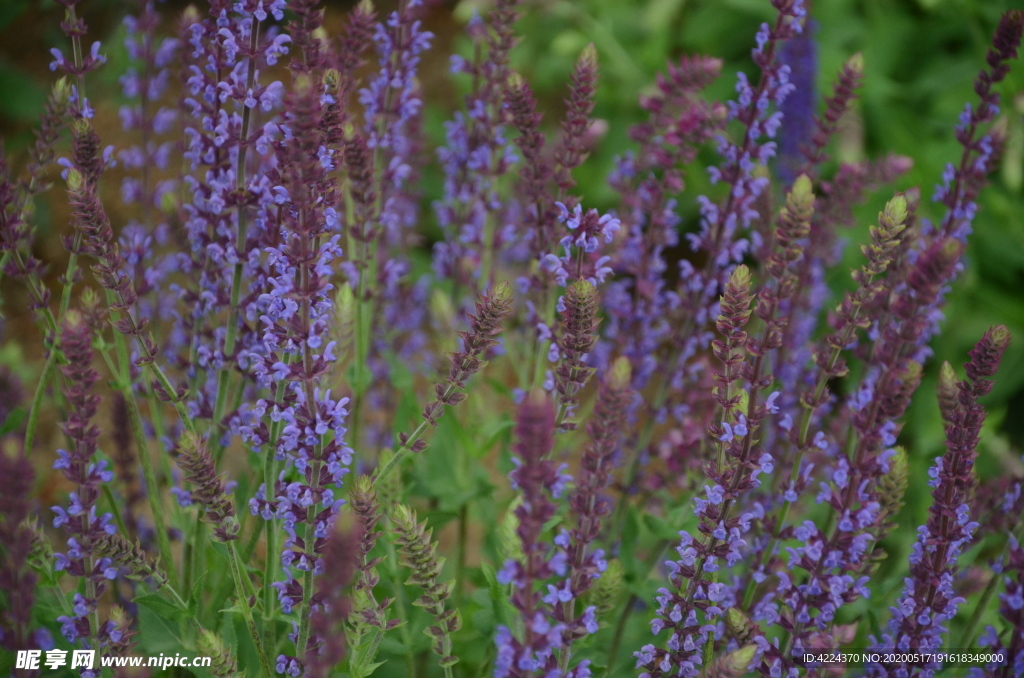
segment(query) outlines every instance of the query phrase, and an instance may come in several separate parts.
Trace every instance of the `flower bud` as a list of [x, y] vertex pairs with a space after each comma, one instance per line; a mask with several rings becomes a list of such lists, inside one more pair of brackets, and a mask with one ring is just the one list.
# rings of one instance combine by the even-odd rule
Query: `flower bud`
[[520, 562], [524, 559], [521, 542], [517, 532], [519, 526], [519, 522], [516, 512], [522, 501], [521, 497], [517, 495], [509, 506], [504, 518], [499, 527], [498, 534], [500, 555], [504, 561], [512, 560]]
[[739, 608], [733, 607], [727, 610], [725, 616], [725, 622], [728, 633], [740, 643], [746, 643], [753, 639], [756, 629], [755, 625]]
[[632, 377], [631, 370], [631, 365], [628, 359], [624, 356], [620, 356], [613, 362], [609, 372], [608, 381], [609, 386], [616, 390], [623, 390], [630, 386]]
[[863, 73], [864, 67], [864, 58], [862, 52], [857, 52], [846, 61], [845, 66], [856, 73]]
[[77, 192], [81, 190], [84, 182], [83, 175], [76, 169], [72, 168], [67, 171], [66, 181], [68, 188], [71, 192]]
[[178, 196], [172, 191], [168, 191], [161, 194], [160, 197], [159, 209], [163, 214], [168, 215], [174, 214], [177, 210], [179, 206]]
[[504, 306], [511, 303], [514, 297], [513, 289], [511, 285], [508, 281], [504, 281], [497, 284], [489, 296], [493, 304], [500, 306]]
[[340, 79], [340, 73], [335, 69], [331, 68], [326, 70], [324, 74], [324, 81], [329, 90], [334, 91], [337, 89]]
[[909, 483], [908, 460], [907, 453], [903, 447], [896, 447], [894, 456], [889, 460], [889, 471], [878, 480], [878, 489], [880, 504], [880, 511], [879, 520], [882, 525], [880, 532], [878, 539], [884, 538], [894, 525], [885, 524], [896, 516], [903, 505], [905, 493]]
[[87, 135], [92, 129], [91, 123], [85, 118], [76, 118], [71, 125], [72, 134], [76, 137]]
[[941, 366], [939, 371], [937, 391], [940, 409], [943, 420], [949, 423], [957, 408], [958, 388], [958, 380], [954, 369], [948, 361], [944, 361]]
[[199, 654], [211, 658], [210, 673], [217, 678], [229, 678], [237, 675], [237, 665], [235, 657], [216, 634], [206, 629], [201, 629], [196, 640]]
[[513, 71], [509, 73], [507, 81], [507, 88], [513, 92], [520, 92], [524, 87], [526, 83], [523, 77], [517, 72]]
[[62, 107], [67, 105], [70, 100], [72, 91], [70, 85], [66, 76], [62, 76], [54, 85], [52, 89], [52, 95], [54, 103], [58, 106]]
[[594, 586], [590, 601], [596, 607], [598, 616], [602, 616], [611, 613], [617, 606], [623, 585], [624, 571], [621, 562], [617, 559], [609, 559], [606, 570], [596, 582]]
[[908, 204], [905, 196], [901, 194], [897, 194], [886, 204], [883, 215], [886, 220], [895, 224], [903, 224], [906, 220], [908, 212]]
[[300, 96], [307, 95], [312, 89], [313, 85], [311, 77], [307, 74], [303, 73], [296, 76], [293, 86], [295, 93]]
[[580, 68], [594, 69], [597, 65], [598, 59], [598, 54], [595, 46], [593, 42], [590, 42], [581, 52], [578, 63]]
[[748, 666], [755, 655], [758, 647], [752, 643], [732, 652], [724, 657], [723, 668], [729, 672], [728, 675], [739, 677], [745, 673]]

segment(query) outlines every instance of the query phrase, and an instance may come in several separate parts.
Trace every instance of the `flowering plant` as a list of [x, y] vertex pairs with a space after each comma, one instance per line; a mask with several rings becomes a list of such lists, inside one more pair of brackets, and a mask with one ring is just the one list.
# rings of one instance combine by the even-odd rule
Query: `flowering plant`
[[[905, 156], [834, 164], [831, 145], [851, 115], [867, 67], [860, 53], [847, 58], [822, 104], [814, 97], [814, 22], [803, 0], [770, 0], [773, 16], [753, 36], [752, 73], [738, 72], [734, 97], [722, 104], [707, 95], [724, 62], [704, 55], [673, 60], [640, 102], [646, 116], [607, 180], [619, 203], [600, 205], [577, 179], [601, 132], [594, 113], [600, 50], [589, 44], [574, 64], [560, 125], [547, 128], [531, 83], [512, 67], [520, 3], [502, 0], [466, 25], [471, 56], [452, 56], [451, 72], [470, 86], [436, 146], [424, 129], [430, 6], [409, 0], [385, 15], [363, 0], [331, 31], [317, 0], [217, 0], [185, 10], [175, 30], [152, 0], [139, 0], [125, 22], [120, 136], [105, 128], [97, 82], [110, 65], [102, 43], [90, 42], [81, 0], [62, 0], [64, 45], [51, 49], [56, 79], [21, 171], [0, 153], [0, 258], [5, 314], [30, 314], [42, 356], [34, 388], [0, 370], [0, 464], [9, 483], [0, 503], [0, 642], [7, 651], [86, 648], [108, 657], [140, 652], [212, 657], [197, 675], [586, 677], [904, 675], [1024, 675], [1022, 473], [983, 477], [976, 472], [989, 392], [1011, 340], [1004, 324], [980, 335], [960, 373], [943, 361], [936, 388], [946, 450], [933, 459], [901, 444], [911, 402], [927, 376], [946, 301], [964, 270], [980, 193], [1011, 139], [999, 99], [1024, 33], [1024, 12], [1003, 13], [955, 132], [961, 157], [948, 163], [930, 205], [914, 187], [878, 201], [871, 194], [910, 170]], [[54, 280], [39, 253], [46, 205], [68, 206], [64, 268]], [[846, 286], [828, 285], [862, 202], [876, 212]], [[913, 479], [931, 488], [920, 520], [903, 509]], [[57, 492], [33, 492], [33, 473], [48, 466], [60, 473]], [[900, 562], [894, 534], [919, 523], [907, 563]], [[706, 163], [706, 194], [686, 190]]]

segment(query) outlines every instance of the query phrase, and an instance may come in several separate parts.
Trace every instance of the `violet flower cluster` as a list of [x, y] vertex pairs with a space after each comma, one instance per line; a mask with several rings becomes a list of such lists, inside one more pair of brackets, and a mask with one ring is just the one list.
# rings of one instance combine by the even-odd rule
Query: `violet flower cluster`
[[[932, 462], [930, 509], [907, 558], [884, 559], [903, 530], [923, 453], [905, 430], [953, 284], [963, 272], [982, 189], [1013, 138], [1000, 117], [1000, 99], [1024, 33], [1024, 12], [1006, 12], [955, 130], [962, 157], [946, 167], [929, 205], [913, 187], [884, 201], [858, 252], [843, 251], [860, 202], [911, 167], [906, 157], [833, 164], [831, 146], [852, 114], [868, 66], [858, 53], [842, 64], [830, 94], [818, 101], [817, 26], [804, 0], [771, 0], [773, 16], [754, 36], [753, 72], [738, 72], [733, 101], [715, 103], [707, 93], [724, 63], [692, 54], [674, 60], [639, 101], [645, 115], [607, 180], [621, 199], [613, 208], [577, 172], [607, 128], [596, 116], [599, 61], [612, 33], [582, 48], [570, 73], [561, 116], [552, 120], [515, 56], [520, 2], [503, 0], [470, 18], [449, 70], [468, 87], [454, 113], [434, 111], [437, 3], [403, 0], [385, 15], [363, 0], [338, 24], [317, 0], [217, 0], [184, 9], [174, 29], [162, 3], [138, 0], [126, 20], [119, 133], [108, 132], [100, 42], [91, 42], [79, 0], [60, 0], [65, 45], [51, 50], [55, 82], [22, 165], [0, 150], [0, 265], [4, 311], [21, 303], [36, 325], [41, 349], [0, 355], [0, 470], [13, 478], [0, 503], [0, 646], [13, 650], [87, 648], [106, 656], [159, 648], [210, 657], [212, 676], [489, 675], [499, 678], [589, 678], [598, 674], [719, 678], [839, 675], [807, 655], [865, 645], [885, 651], [935, 652], [959, 634], [965, 650], [977, 643], [998, 658], [970, 675], [1019, 675], [1024, 668], [1024, 472], [991, 481], [979, 474], [985, 406], [1011, 335], [999, 324], [971, 350], [962, 380], [946, 362], [938, 373], [938, 403], [947, 449]], [[59, 271], [44, 239], [49, 175], [60, 173], [69, 216]], [[39, 528], [31, 475], [48, 465], [58, 470], [52, 528]], [[934, 660], [842, 668], [851, 675], [936, 676], [948, 667]], [[695, 166], [716, 151], [691, 225], [682, 206]], [[858, 261], [843, 291], [829, 289], [827, 272], [849, 257]], [[43, 363], [31, 397], [22, 355]], [[888, 592], [878, 572], [904, 584]]]

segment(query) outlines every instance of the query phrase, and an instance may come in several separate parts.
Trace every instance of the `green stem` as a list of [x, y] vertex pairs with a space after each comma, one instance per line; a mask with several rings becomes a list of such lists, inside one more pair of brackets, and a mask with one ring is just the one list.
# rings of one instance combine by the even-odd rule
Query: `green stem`
[[[269, 637], [270, 648], [276, 648], [277, 642], [277, 630], [274, 621], [274, 611], [275, 607], [273, 582], [275, 581], [279, 559], [277, 540], [278, 536], [275, 523], [273, 519], [266, 521], [266, 546], [263, 588], [263, 610], [264, 628]], [[264, 482], [265, 492], [268, 499], [274, 490], [277, 473], [277, 462], [275, 457], [276, 443], [282, 427], [282, 421], [272, 423], [269, 442], [265, 453], [264, 468]], [[278, 391], [279, 402], [285, 390], [281, 387]], [[259, 527], [253, 533], [259, 535]]]
[[[542, 383], [544, 376], [544, 367], [547, 360], [548, 351], [550, 346], [550, 341], [547, 340], [537, 343], [537, 352], [534, 357], [531, 388], [536, 388]], [[544, 312], [543, 321], [549, 329], [553, 326], [556, 307], [556, 300], [555, 295], [552, 295], [549, 288], [545, 287], [542, 291], [542, 300], [540, 307]]]
[[108, 504], [118, 529], [121, 534], [127, 535], [131, 534], [128, 530], [125, 524], [117, 503], [110, 488], [110, 483], [102, 483], [102, 493]]
[[469, 504], [468, 502], [459, 509], [458, 526], [457, 557], [456, 561], [455, 584], [454, 596], [456, 607], [461, 608], [465, 576], [468, 536], [468, 515]]
[[[118, 386], [125, 401], [128, 412], [130, 428], [135, 442], [147, 489], [146, 495], [150, 505], [159, 550], [164, 562], [170, 583], [177, 583], [177, 574], [167, 532], [160, 493], [149, 452], [148, 445], [139, 408], [132, 389], [130, 373], [130, 356], [124, 334], [114, 331], [115, 352], [119, 369]], [[114, 307], [116, 301], [114, 292], [107, 291], [107, 306]]]
[[[380, 480], [387, 476], [399, 463], [427, 428], [428, 423], [424, 418], [406, 441], [404, 445], [397, 449], [393, 455], [383, 467], [379, 468], [373, 477], [373, 483], [375, 487]], [[446, 402], [456, 390], [458, 388], [453, 384], [449, 384], [442, 395], [439, 399], [442, 403]], [[467, 367], [471, 358], [467, 358], [463, 361], [462, 368], [464, 371]]]
[[[383, 539], [387, 552], [388, 565], [393, 583], [398, 610], [398, 614], [401, 619], [410, 619], [410, 613], [404, 585], [400, 575], [397, 553], [393, 544], [389, 539]], [[417, 678], [416, 662], [412, 652], [406, 652], [406, 668], [408, 678]], [[403, 624], [399, 627], [404, 646], [411, 647], [412, 641], [409, 631], [409, 624]], [[436, 617], [445, 612], [442, 606], [439, 614], [436, 608], [432, 609]], [[449, 648], [445, 656], [451, 653]], [[446, 672], [451, 670], [446, 667]]]
[[988, 610], [988, 608], [997, 590], [1001, 575], [993, 574], [986, 587], [961, 637], [960, 643], [956, 646], [963, 648], [971, 648], [976, 638], [977, 630], [980, 624], [982, 618]]
[[394, 467], [398, 465], [410, 448], [412, 444], [416, 442], [427, 427], [427, 423], [424, 419], [417, 427], [410, 436], [406, 444], [396, 450], [390, 459], [377, 472], [373, 477], [373, 482], [375, 486], [392, 471]]
[[26, 279], [30, 297], [33, 303], [42, 315], [47, 329], [56, 337], [58, 330], [57, 321], [45, 300], [46, 290], [37, 276], [28, 271], [26, 264], [18, 250], [5, 252], [3, 258], [0, 262], [0, 267], [6, 266], [7, 261], [12, 257], [20, 275]]
[[[216, 592], [212, 599], [212, 606], [209, 608], [214, 611], [221, 611], [234, 586], [230, 574], [222, 579], [216, 588]], [[258, 520], [249, 538], [242, 547], [240, 555], [240, 562], [247, 563], [251, 558], [262, 531], [264, 521]]]
[[30, 454], [32, 451], [39, 414], [46, 387], [52, 377], [56, 363], [57, 347], [52, 345], [34, 394], [27, 420], [24, 449], [26, 454]]
[[384, 635], [384, 630], [382, 626], [376, 626], [374, 629], [374, 635], [370, 645], [363, 657], [363, 661], [361, 662], [361, 666], [367, 666], [373, 662], [377, 654]]
[[230, 567], [235, 586], [236, 599], [241, 610], [260, 662], [263, 678], [274, 678], [263, 646], [262, 637], [256, 625], [246, 593], [245, 579], [242, 572], [237, 551], [233, 541], [226, 542]]

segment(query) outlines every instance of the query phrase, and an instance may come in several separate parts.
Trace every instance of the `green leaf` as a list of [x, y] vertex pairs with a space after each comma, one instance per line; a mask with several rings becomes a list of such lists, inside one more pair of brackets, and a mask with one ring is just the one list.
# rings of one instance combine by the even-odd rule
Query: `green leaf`
[[[167, 603], [157, 596], [148, 595], [136, 597], [135, 602], [139, 604], [138, 610], [139, 632], [139, 644], [148, 655], [186, 653], [186, 648], [179, 636], [180, 630], [179, 626], [168, 619], [166, 615], [158, 610], [159, 605], [149, 605], [150, 599], [156, 599], [163, 603]], [[171, 605], [171, 609], [178, 609]]]
[[511, 417], [506, 415], [499, 419], [485, 422], [480, 428], [480, 436], [483, 442], [473, 448], [473, 452], [471, 456], [475, 459], [480, 459], [487, 455], [499, 440], [508, 438], [513, 427], [514, 423]]
[[0, 425], [0, 437], [12, 432], [19, 428], [27, 416], [27, 412], [24, 408], [18, 407], [11, 410], [5, 419]]
[[198, 609], [203, 597], [203, 582], [208, 572], [204, 571], [196, 580], [193, 584], [187, 603], [187, 613], [190, 618], [194, 618], [198, 616]]
[[634, 581], [643, 575], [638, 569], [639, 565], [636, 559], [636, 549], [640, 528], [640, 521], [638, 517], [638, 509], [634, 506], [629, 506], [626, 511], [624, 527], [622, 533], [622, 540], [619, 556], [628, 581]]
[[483, 563], [482, 570], [488, 585], [489, 596], [491, 601], [494, 619], [501, 625], [510, 627], [512, 616], [515, 612], [515, 608], [512, 605], [508, 597], [506, 587], [500, 584], [497, 579], [496, 572], [489, 564]]
[[664, 518], [651, 514], [643, 514], [642, 521], [646, 528], [656, 537], [663, 540], [675, 541], [679, 539], [678, 533], [678, 529], [674, 528], [672, 523]]
[[178, 621], [182, 621], [191, 618], [192, 614], [189, 609], [183, 608], [158, 594], [145, 594], [134, 598], [133, 601], [138, 605], [148, 609], [164, 618]]
[[361, 668], [361, 672], [359, 675], [364, 678], [367, 676], [371, 675], [374, 671], [386, 662], [382, 661], [380, 662], [375, 662], [367, 665]]
[[357, 393], [365, 392], [366, 388], [372, 383], [373, 375], [369, 369], [357, 370], [354, 362], [347, 368], [347, 382], [352, 390]]

